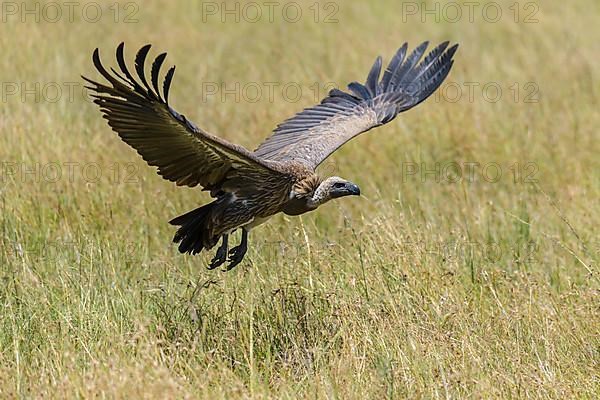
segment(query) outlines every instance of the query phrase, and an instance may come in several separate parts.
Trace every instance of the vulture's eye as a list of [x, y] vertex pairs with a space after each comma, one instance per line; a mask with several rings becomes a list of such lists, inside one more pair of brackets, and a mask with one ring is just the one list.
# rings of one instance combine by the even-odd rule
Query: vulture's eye
[[337, 182], [332, 186], [337, 189], [343, 188], [345, 187], [345, 183], [339, 182]]

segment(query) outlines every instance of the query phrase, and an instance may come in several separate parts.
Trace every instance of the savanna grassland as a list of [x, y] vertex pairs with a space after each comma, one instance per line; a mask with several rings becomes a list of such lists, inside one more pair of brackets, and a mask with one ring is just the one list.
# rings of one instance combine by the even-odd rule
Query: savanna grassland
[[[65, 3], [3, 2], [0, 29], [2, 100], [0, 108], [0, 398], [376, 398], [600, 398], [600, 309], [598, 265], [600, 248], [600, 26], [598, 1], [498, 2], [502, 15], [478, 2], [472, 14], [461, 2], [462, 14], [427, 1], [428, 15], [420, 2], [379, 1], [295, 2], [295, 10], [278, 5], [270, 18], [267, 5], [258, 1], [262, 16], [238, 3], [239, 15], [222, 15], [221, 2], [76, 3], [71, 11]], [[253, 149], [279, 122], [321, 99], [330, 81], [341, 87], [354, 80], [364, 81], [375, 56], [382, 55], [385, 63], [405, 40], [413, 47], [423, 40], [460, 42], [455, 65], [443, 89], [423, 104], [384, 126], [349, 143], [325, 163], [321, 173], [339, 175], [359, 184], [364, 196], [338, 200], [299, 218], [279, 216], [251, 233], [248, 258], [232, 272], [206, 271], [211, 255], [181, 256], [171, 241], [174, 230], [166, 221], [209, 200], [206, 194], [165, 182], [107, 127], [96, 106], [84, 95], [81, 74], [98, 79], [90, 59], [97, 46], [104, 61], [114, 66], [114, 48], [124, 40], [129, 61], [140, 46], [152, 42], [154, 55], [168, 50], [167, 63], [178, 65], [170, 97], [172, 106], [205, 129]]]

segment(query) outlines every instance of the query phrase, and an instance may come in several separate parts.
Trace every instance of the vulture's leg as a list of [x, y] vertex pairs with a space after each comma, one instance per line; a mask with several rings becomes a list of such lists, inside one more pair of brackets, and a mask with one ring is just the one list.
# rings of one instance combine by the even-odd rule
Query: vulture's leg
[[226, 260], [227, 253], [228, 249], [228, 236], [226, 233], [222, 238], [222, 242], [221, 246], [217, 249], [216, 253], [209, 266], [207, 268], [211, 270], [216, 268], [223, 264]]
[[240, 244], [229, 251], [230, 258], [229, 259], [230, 263], [226, 269], [228, 271], [232, 269], [242, 261], [247, 251], [248, 246], [247, 245], [248, 231], [244, 228], [242, 228], [242, 236]]

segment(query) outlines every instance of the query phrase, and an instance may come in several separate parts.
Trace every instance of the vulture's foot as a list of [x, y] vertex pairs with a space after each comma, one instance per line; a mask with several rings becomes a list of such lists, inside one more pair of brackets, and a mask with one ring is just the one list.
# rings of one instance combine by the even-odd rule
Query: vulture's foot
[[208, 267], [209, 271], [210, 270], [214, 269], [225, 263], [227, 258], [228, 244], [228, 235], [223, 235], [222, 243], [220, 247], [218, 248], [214, 257], [211, 261], [210, 265]]
[[229, 271], [239, 264], [243, 259], [246, 253], [248, 248], [247, 243], [248, 231], [242, 228], [242, 236], [240, 244], [229, 251], [229, 260], [230, 262], [226, 268], [226, 271]]

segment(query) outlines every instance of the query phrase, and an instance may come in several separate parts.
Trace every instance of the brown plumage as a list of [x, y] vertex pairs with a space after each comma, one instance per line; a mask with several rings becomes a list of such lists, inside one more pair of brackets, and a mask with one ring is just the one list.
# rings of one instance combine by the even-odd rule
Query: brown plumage
[[[354, 82], [349, 85], [350, 94], [334, 89], [319, 105], [305, 110], [284, 122], [253, 152], [203, 131], [170, 106], [168, 96], [175, 68], [169, 69], [165, 76], [162, 91], [159, 87], [159, 73], [167, 53], [160, 54], [151, 65], [150, 82], [145, 77], [145, 62], [151, 45], [142, 46], [135, 59], [135, 78], [128, 68], [124, 58], [122, 42], [117, 48], [116, 57], [120, 72], [111, 68], [111, 73], [106, 70], [100, 61], [98, 49], [94, 51], [93, 62], [100, 74], [109, 82], [105, 85], [84, 77], [108, 124], [124, 141], [135, 149], [149, 165], [158, 167], [158, 174], [180, 186], [201, 187], [209, 192], [214, 201], [173, 219], [170, 223], [180, 227], [174, 237], [180, 252], [194, 254], [213, 247], [222, 239], [222, 243], [208, 268], [215, 268], [223, 264], [229, 255], [229, 270], [240, 262], [246, 253], [248, 231], [279, 212], [297, 215], [313, 210], [334, 198], [361, 194], [357, 185], [338, 177], [322, 178], [315, 173], [316, 167], [338, 148], [353, 137], [390, 121], [399, 113], [415, 106], [427, 98], [439, 87], [450, 71], [457, 45], [447, 50], [448, 42], [441, 44], [419, 63], [427, 47], [427, 42], [419, 46], [407, 57], [407, 44], [402, 46], [391, 61], [380, 82], [382, 62], [378, 57], [364, 85]], [[242, 231], [241, 244], [228, 251], [228, 235], [240, 227]]]

